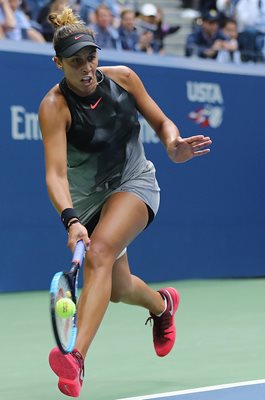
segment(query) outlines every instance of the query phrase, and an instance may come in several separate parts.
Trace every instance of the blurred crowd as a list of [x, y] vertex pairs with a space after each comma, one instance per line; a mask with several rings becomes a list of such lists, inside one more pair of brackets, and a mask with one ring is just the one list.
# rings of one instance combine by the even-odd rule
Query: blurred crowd
[[53, 37], [53, 29], [46, 17], [53, 12], [60, 12], [64, 7], [69, 6], [77, 13], [81, 16], [82, 20], [94, 31], [97, 42], [101, 48], [108, 49], [125, 50], [139, 52], [164, 54], [164, 37], [177, 31], [180, 27], [177, 25], [170, 26], [163, 21], [163, 10], [151, 3], [145, 3], [138, 6], [137, 1], [105, 0], [51, 0], [47, 1], [43, 0], [0, 0], [0, 37], [16, 40], [26, 39], [38, 42], [51, 42]]
[[[104, 49], [113, 49], [148, 53], [165, 54], [164, 40], [167, 36], [177, 32], [182, 28], [180, 24], [167, 24], [164, 19], [163, 8], [151, 3], [145, 3], [133, 0], [12, 0], [0, 0], [0, 38], [5, 38], [13, 40], [31, 40], [37, 42], [51, 42], [53, 37], [53, 29], [46, 17], [53, 12], [60, 12], [65, 6], [70, 6], [95, 33], [97, 43]], [[265, 0], [178, 0], [183, 10], [189, 9], [194, 12], [191, 22], [190, 33], [186, 36], [183, 53], [188, 57], [195, 57], [213, 59], [222, 62], [265, 62]]]
[[183, 0], [183, 7], [197, 10], [200, 14], [193, 20], [192, 31], [187, 38], [185, 48], [185, 53], [188, 57], [193, 56], [202, 58], [215, 59], [221, 62], [233, 62], [237, 63], [244, 62], [265, 62], [265, 0]]

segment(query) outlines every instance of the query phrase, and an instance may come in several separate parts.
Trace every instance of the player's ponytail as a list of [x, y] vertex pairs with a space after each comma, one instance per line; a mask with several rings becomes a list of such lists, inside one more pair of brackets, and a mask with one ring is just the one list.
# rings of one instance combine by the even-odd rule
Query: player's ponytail
[[56, 12], [49, 14], [48, 19], [55, 29], [57, 29], [64, 26], [69, 25], [81, 24], [83, 27], [84, 23], [84, 22], [79, 19], [73, 12], [71, 8], [67, 7], [65, 7], [63, 11], [60, 13], [56, 13]]

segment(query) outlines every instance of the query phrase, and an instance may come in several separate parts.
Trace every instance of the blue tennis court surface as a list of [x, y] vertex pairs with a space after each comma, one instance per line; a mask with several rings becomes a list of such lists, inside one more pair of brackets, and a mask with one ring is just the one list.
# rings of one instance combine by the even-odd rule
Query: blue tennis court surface
[[120, 399], [118, 400], [150, 400], [154, 399], [161, 400], [165, 399], [168, 400], [265, 400], [265, 379], [254, 381], [244, 382], [222, 385], [206, 387], [195, 389], [164, 393], [159, 394], [149, 395]]

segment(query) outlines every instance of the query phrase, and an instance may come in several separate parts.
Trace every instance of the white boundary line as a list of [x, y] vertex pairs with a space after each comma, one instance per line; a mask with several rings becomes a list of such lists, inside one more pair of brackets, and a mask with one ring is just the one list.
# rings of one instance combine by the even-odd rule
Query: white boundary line
[[262, 380], [257, 380], [234, 383], [218, 385], [205, 387], [176, 391], [151, 395], [147, 395], [143, 396], [118, 399], [116, 400], [146, 400], [159, 398], [164, 397], [176, 396], [189, 394], [196, 393], [212, 391], [237, 387], [244, 386], [261, 384], [265, 384], [265, 379], [260, 379]]

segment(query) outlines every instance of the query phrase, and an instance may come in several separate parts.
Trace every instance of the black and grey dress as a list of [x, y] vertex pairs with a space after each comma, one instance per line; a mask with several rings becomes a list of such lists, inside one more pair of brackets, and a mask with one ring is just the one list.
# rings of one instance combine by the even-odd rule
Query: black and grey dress
[[138, 119], [138, 114], [133, 96], [97, 69], [97, 78], [99, 83], [96, 90], [92, 95], [81, 97], [76, 94], [68, 87], [65, 78], [60, 83], [60, 89], [67, 102], [71, 115], [72, 121], [71, 126], [67, 133], [67, 157], [68, 167], [67, 171], [72, 201], [82, 223], [86, 225], [98, 214], [107, 198], [114, 192], [131, 192], [143, 200], [155, 216], [159, 206], [159, 187], [156, 180], [154, 165], [146, 159], [143, 146], [139, 136], [140, 126]]

